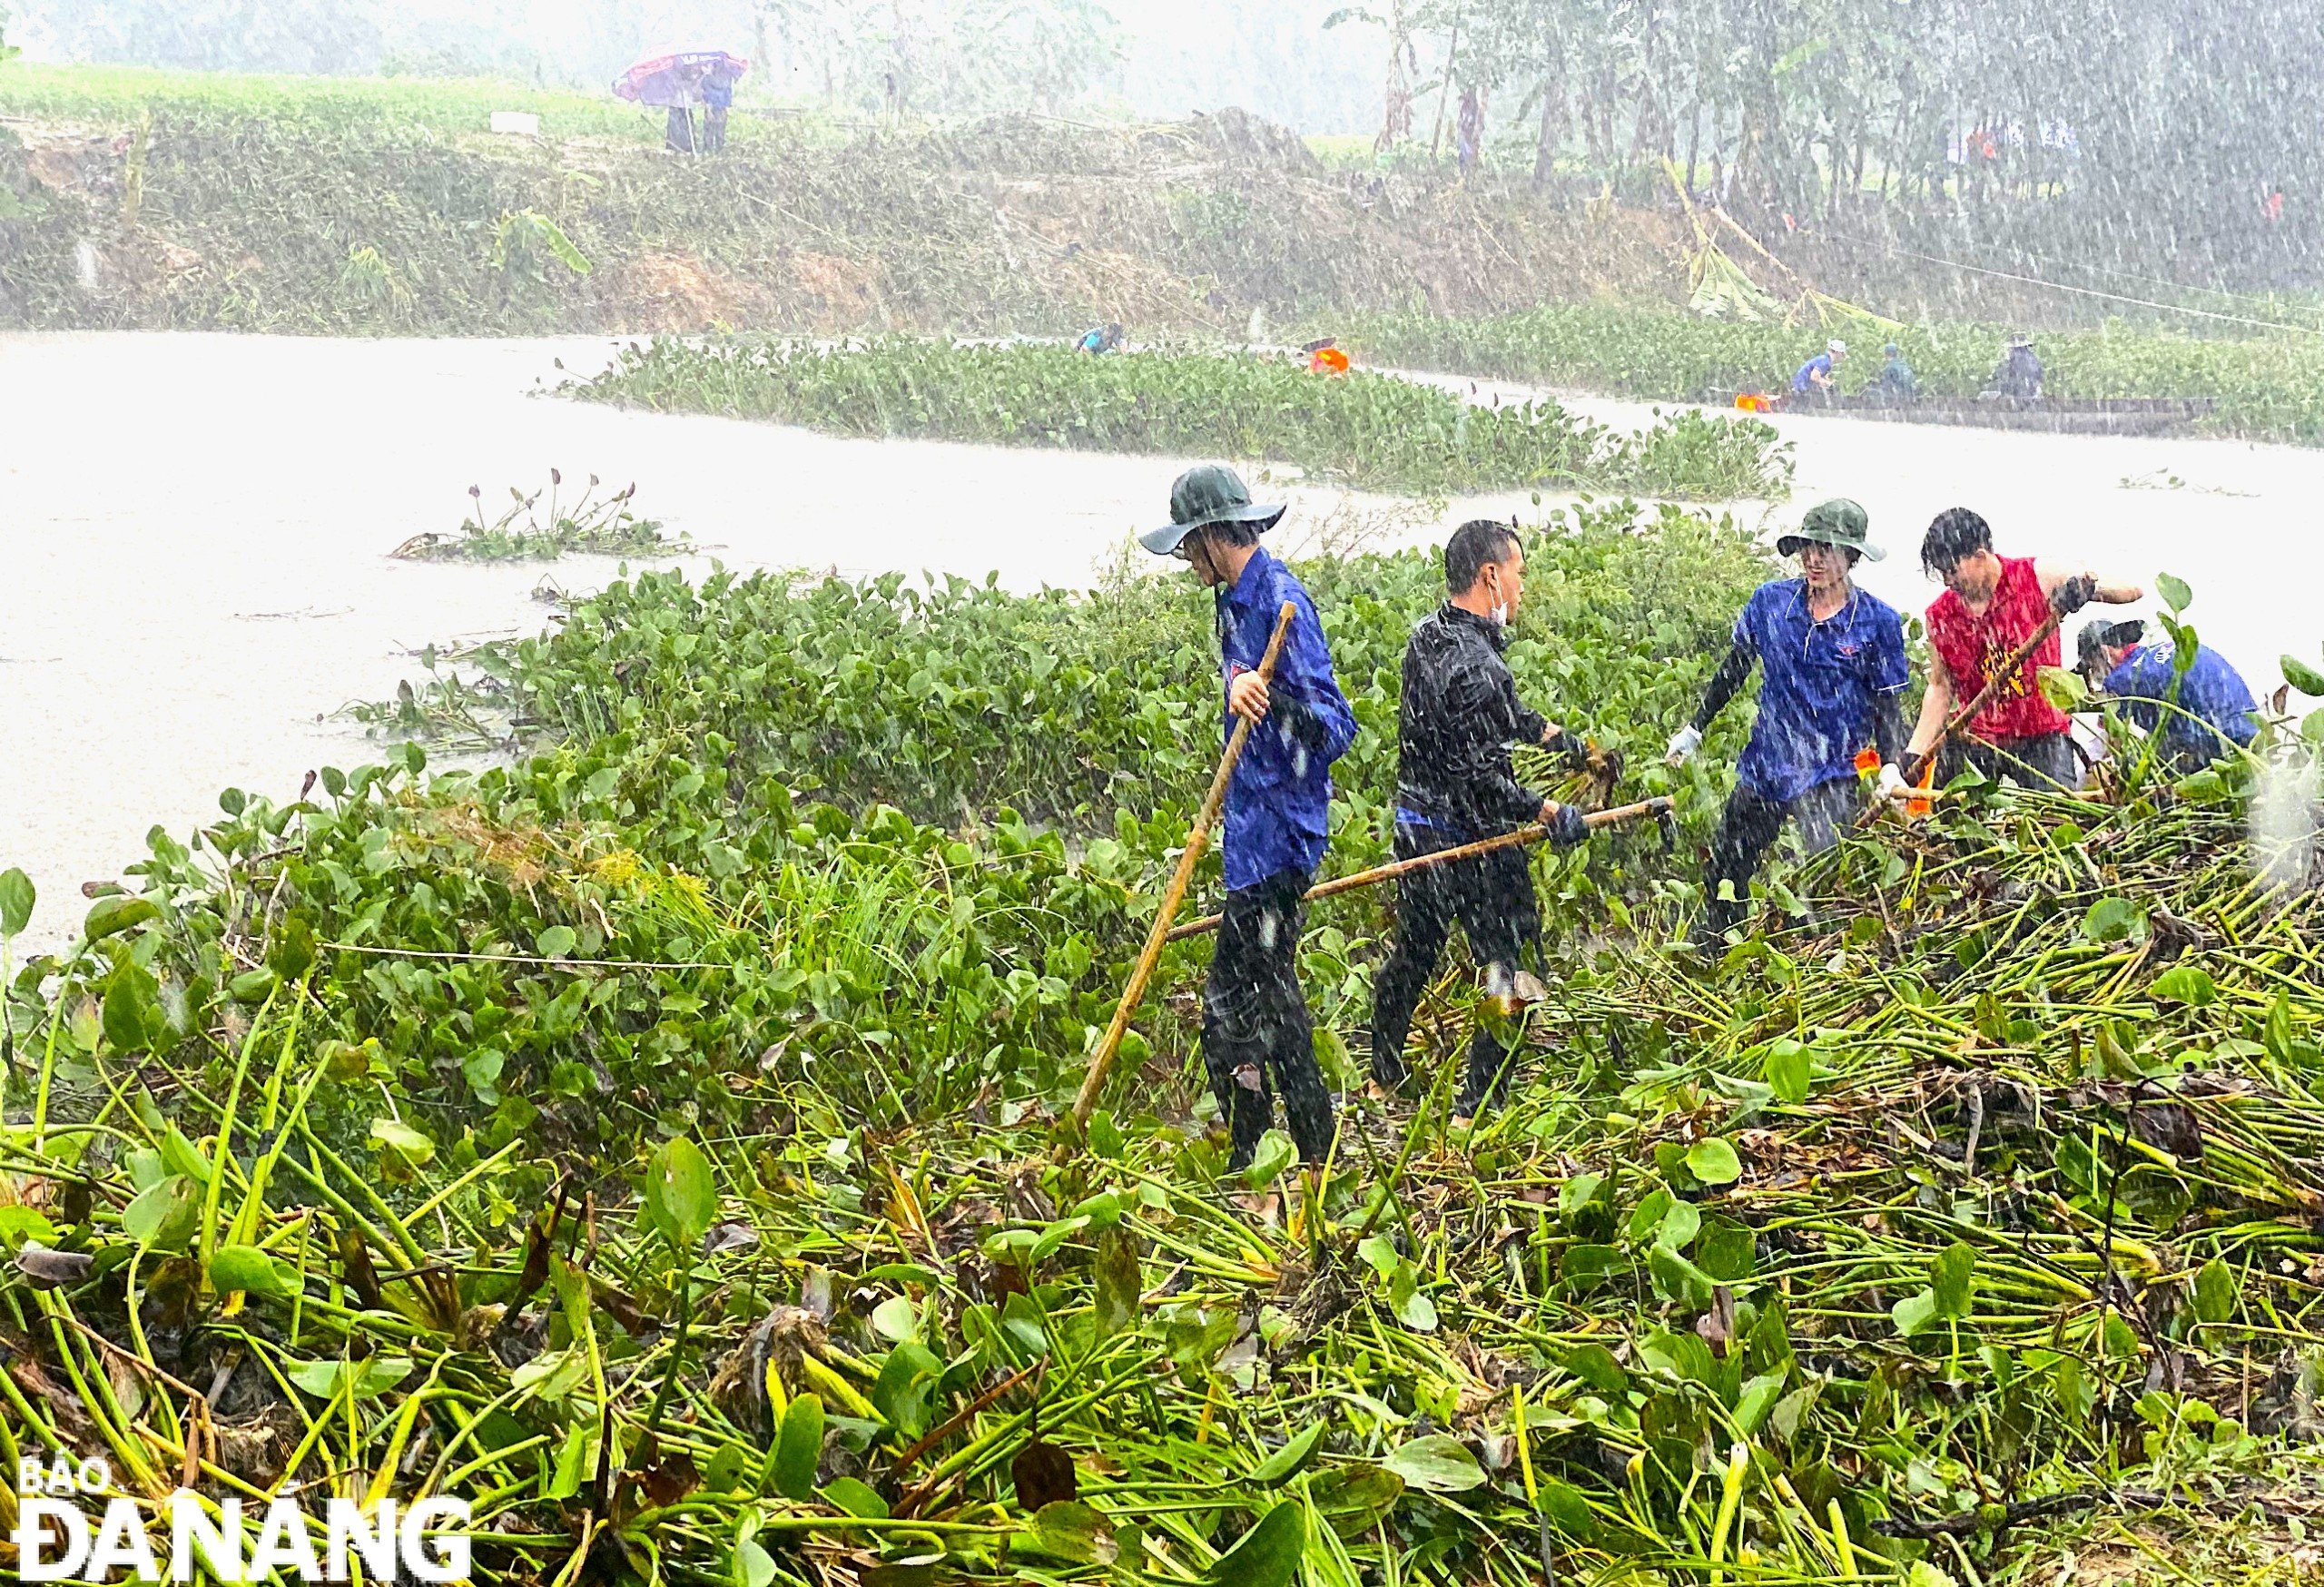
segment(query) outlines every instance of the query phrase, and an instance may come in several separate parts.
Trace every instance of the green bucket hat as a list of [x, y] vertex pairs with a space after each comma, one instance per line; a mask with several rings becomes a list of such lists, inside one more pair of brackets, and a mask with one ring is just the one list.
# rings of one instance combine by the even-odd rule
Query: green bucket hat
[[1256, 523], [1262, 531], [1274, 526], [1286, 511], [1284, 504], [1254, 505], [1246, 484], [1231, 468], [1216, 465], [1200, 465], [1183, 473], [1173, 485], [1170, 505], [1172, 521], [1168, 526], [1139, 534], [1140, 543], [1152, 553], [1164, 556], [1175, 552], [1188, 534], [1200, 527], [1219, 523]]
[[1777, 539], [1777, 553], [1787, 557], [1795, 555], [1803, 542], [1815, 542], [1856, 552], [1866, 560], [1880, 561], [1886, 553], [1867, 541], [1868, 521], [1865, 508], [1849, 498], [1834, 498], [1817, 505], [1807, 513], [1798, 527]]

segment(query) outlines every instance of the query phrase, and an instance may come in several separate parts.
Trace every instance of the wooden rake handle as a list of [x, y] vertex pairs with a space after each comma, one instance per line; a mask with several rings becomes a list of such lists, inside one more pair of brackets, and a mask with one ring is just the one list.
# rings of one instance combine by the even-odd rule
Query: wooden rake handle
[[[1320, 883], [1304, 893], [1302, 902], [1312, 902], [1385, 882], [1421, 870], [1502, 850], [1541, 842], [1551, 834], [1545, 823], [1531, 823], [1496, 836], [1396, 862]], [[1675, 810], [1675, 802], [1667, 796], [1584, 815], [1585, 825], [1593, 832], [1644, 816], [1663, 817]], [[1223, 917], [1211, 914], [1172, 928], [1166, 936], [1167, 941], [1177, 941], [1217, 930]]]
[[[1096, 1049], [1069, 1116], [1073, 1136], [1080, 1137], [1116, 1060], [1122, 1039], [1146, 990], [1221, 807], [1233, 772], [1248, 740], [1252, 725], [1247, 718], [1238, 718], [1157, 912], [1144, 948], [1121, 996], [1107, 1032]], [[1270, 682], [1297, 607], [1287, 600], [1281, 607], [1278, 618], [1256, 672], [1263, 682]]]

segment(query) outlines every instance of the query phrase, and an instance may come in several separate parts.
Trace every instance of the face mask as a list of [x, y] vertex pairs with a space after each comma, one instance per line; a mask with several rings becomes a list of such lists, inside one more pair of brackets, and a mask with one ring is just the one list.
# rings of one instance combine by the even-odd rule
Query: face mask
[[1495, 603], [1492, 611], [1492, 617], [1497, 626], [1506, 626], [1510, 619], [1510, 611], [1506, 602]]

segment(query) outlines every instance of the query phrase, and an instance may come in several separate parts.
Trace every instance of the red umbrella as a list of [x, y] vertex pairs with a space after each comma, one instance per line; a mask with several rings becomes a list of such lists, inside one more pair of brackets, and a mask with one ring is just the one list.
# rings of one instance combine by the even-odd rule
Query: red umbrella
[[748, 61], [722, 50], [661, 51], [641, 59], [616, 78], [611, 87], [617, 97], [654, 107], [689, 106], [700, 103], [700, 84], [720, 78], [730, 84], [748, 71]]

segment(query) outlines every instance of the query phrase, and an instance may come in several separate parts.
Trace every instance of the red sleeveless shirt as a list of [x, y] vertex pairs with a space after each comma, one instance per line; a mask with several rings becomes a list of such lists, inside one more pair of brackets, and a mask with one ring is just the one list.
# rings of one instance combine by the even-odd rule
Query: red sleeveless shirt
[[[1927, 610], [1928, 640], [1952, 678], [1957, 709], [1984, 689], [1991, 672], [2034, 633], [2050, 615], [2050, 605], [2041, 587], [2033, 558], [2004, 558], [1996, 589], [1982, 617], [1972, 615], [1962, 597], [1949, 587]], [[1967, 729], [1974, 737], [1987, 741], [2026, 738], [2068, 731], [2069, 718], [2043, 697], [2038, 685], [2039, 668], [2061, 665], [2063, 644], [2054, 630]]]

